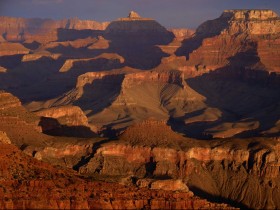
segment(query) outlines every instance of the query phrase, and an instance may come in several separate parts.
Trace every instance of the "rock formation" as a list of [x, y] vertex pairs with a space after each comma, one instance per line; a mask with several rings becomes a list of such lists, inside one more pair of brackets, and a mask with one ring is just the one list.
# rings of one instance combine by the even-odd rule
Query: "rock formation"
[[174, 35], [177, 40], [181, 41], [188, 38], [192, 37], [195, 33], [195, 30], [183, 28], [173, 28], [175, 29], [170, 29], [170, 30]]
[[26, 208], [30, 209], [47, 208], [62, 209], [66, 208], [81, 209], [105, 209], [109, 208], [118, 209], [133, 209], [148, 208], [155, 209], [171, 207], [181, 209], [191, 209], [204, 208], [219, 209], [223, 208], [232, 209], [228, 205], [211, 203], [206, 200], [198, 198], [189, 192], [179, 192], [174, 194], [172, 191], [152, 190], [144, 188], [139, 189], [134, 186], [128, 187], [113, 183], [106, 183], [98, 181], [89, 181], [77, 176], [77, 174], [70, 170], [60, 169], [43, 162], [36, 160], [31, 157], [24, 155], [19, 149], [12, 145], [1, 145], [0, 150], [0, 208], [19, 209]]
[[109, 53], [104, 53], [94, 58], [80, 59], [70, 59], [66, 60], [62, 67], [61, 67], [59, 71], [61, 72], [74, 71], [77, 69], [79, 71], [79, 75], [83, 73], [80, 72], [86, 72], [91, 70], [89, 69], [91, 69], [96, 66], [98, 62], [102, 62], [104, 67], [102, 68], [107, 68], [104, 66], [108, 65], [107, 62], [110, 62], [110, 66], [121, 67], [121, 64], [125, 62], [124, 58], [121, 56], [117, 54]]
[[[33, 114], [28, 112], [21, 104], [18, 98], [7, 92], [1, 91], [0, 94], [0, 130], [5, 132], [10, 138], [12, 143], [20, 147], [24, 144], [31, 144], [38, 145], [42, 143], [47, 137], [41, 136], [42, 129], [39, 125], [39, 118]], [[3, 134], [4, 141], [7, 142], [6, 139]]]
[[151, 189], [163, 190], [176, 191], [183, 191], [188, 192], [189, 190], [187, 186], [182, 182], [182, 180], [160, 180], [153, 182], [151, 185]]
[[80, 108], [76, 106], [63, 106], [61, 107], [55, 107], [41, 111], [37, 112], [36, 114], [41, 117], [40, 125], [44, 133], [55, 135], [85, 137], [92, 137], [97, 136], [93, 133], [96, 131], [96, 128], [92, 126], [92, 129], [88, 123], [88, 119]]
[[[185, 83], [184, 76], [180, 71], [172, 70], [169, 71], [135, 72], [124, 72], [120, 73], [116, 72], [93, 72], [87, 73], [78, 77], [76, 88], [70, 91], [62, 97], [46, 102], [50, 106], [60, 106], [66, 104], [73, 104], [83, 107], [83, 110], [92, 110], [88, 116], [90, 124], [99, 127], [99, 131], [103, 133], [108, 129], [107, 125], [113, 121], [120, 122], [109, 128], [118, 131], [136, 122], [144, 120], [152, 116], [157, 120], [168, 120], [168, 111], [173, 109], [179, 103], [187, 103], [189, 95], [194, 95], [202, 99], [200, 95], [189, 88]], [[200, 100], [194, 104], [201, 104], [204, 103]], [[178, 115], [181, 110], [175, 111], [173, 113]], [[97, 99], [98, 103], [93, 104], [89, 101], [96, 101]], [[138, 95], [133, 94], [137, 91]], [[143, 97], [139, 98], [140, 94]], [[186, 89], [190, 91], [185, 92]]]
[[19, 41], [32, 40], [42, 42], [54, 41], [58, 39], [64, 39], [60, 35], [58, 29], [63, 30], [61, 29], [72, 30], [104, 30], [109, 23], [103, 22], [105, 23], [100, 23], [95, 21], [87, 20], [80, 20], [76, 18], [61, 20], [41, 19], [37, 18], [31, 19], [18, 18], [8, 17], [0, 17], [0, 34], [3, 34], [4, 39], [8, 41]]
[[[279, 46], [280, 19], [276, 13], [270, 10], [226, 10], [220, 17], [214, 20], [207, 21], [199, 26], [194, 37], [185, 41], [181, 50], [179, 49], [178, 54], [186, 54], [187, 60], [186, 75], [190, 72], [194, 72], [198, 75], [229, 66], [232, 67], [226, 69], [232, 69], [237, 73], [240, 68], [244, 71], [243, 75], [250, 74], [258, 74], [259, 71], [279, 72], [279, 63], [275, 59], [279, 60], [280, 56], [275, 49]], [[267, 56], [270, 52], [274, 52], [274, 56], [269, 58]], [[248, 69], [252, 69], [257, 70], [252, 72], [248, 71]], [[267, 74], [266, 79], [270, 76]], [[246, 59], [242, 57], [246, 55]]]
[[18, 43], [14, 43], [4, 42], [5, 43], [0, 43], [0, 56], [5, 56], [21, 54], [27, 54], [29, 53], [29, 49], [25, 48], [22, 44]]
[[0, 67], [0, 73], [4, 73], [8, 70], [7, 69], [1, 66]]
[[[227, 205], [210, 203], [197, 197], [197, 195], [215, 202], [225, 202], [239, 208], [280, 208], [279, 174], [280, 94], [279, 18], [272, 10], [226, 10], [219, 18], [205, 22], [194, 32], [188, 29], [166, 29], [154, 20], [142, 17], [133, 11], [126, 17], [107, 23], [74, 19], [62, 21], [0, 17], [0, 89], [6, 90], [0, 92], [0, 208], [111, 208], [117, 209], [216, 208], [224, 209]], [[12, 144], [20, 148], [27, 156], [17, 149]]]
[[172, 130], [171, 127], [166, 125], [167, 121], [158, 121], [151, 119], [150, 119], [139, 123], [127, 128], [121, 135], [120, 138], [125, 141], [132, 145], [158, 146], [167, 145], [171, 146], [170, 143], [170, 139], [172, 139], [176, 145], [176, 141], [184, 140], [183, 139], [183, 137]]
[[0, 132], [0, 143], [5, 144], [11, 144], [11, 140], [10, 140], [5, 132], [1, 131]]
[[[162, 26], [154, 20], [149, 18], [144, 18], [140, 17], [137, 13], [132, 11], [133, 12], [130, 12], [127, 18], [120, 18], [117, 20], [110, 23], [106, 29], [107, 37], [115, 36], [116, 35], [121, 34], [125, 39], [130, 33], [130, 37], [132, 35], [138, 38], [140, 42], [143, 41], [148, 42], [152, 41], [154, 42], [167, 41], [168, 43], [168, 39], [172, 39], [172, 34], [169, 32]], [[141, 38], [143, 35], [150, 38], [146, 39]], [[157, 36], [158, 40], [155, 40], [157, 35], [161, 35], [163, 37], [158, 37]], [[127, 42], [129, 41], [128, 39]]]
[[60, 123], [69, 126], [88, 126], [87, 118], [79, 107], [75, 106], [66, 106], [64, 107], [60, 107], [52, 108], [37, 112], [36, 115], [46, 117], [58, 119]]
[[[279, 190], [277, 190], [279, 185], [279, 139], [255, 139], [241, 143], [237, 140], [220, 143], [219, 141], [210, 143], [201, 147], [193, 141], [191, 146], [185, 142], [187, 147], [182, 150], [167, 148], [140, 146], [134, 146], [117, 143], [109, 143], [104, 145], [96, 151], [93, 158], [87, 164], [80, 168], [80, 173], [99, 173], [105, 175], [133, 175], [141, 178], [145, 176], [160, 177], [166, 177], [186, 180], [188, 187], [196, 193], [210, 197], [221, 197], [239, 203], [239, 207], [246, 206], [252, 208], [279, 208]], [[178, 182], [160, 181], [151, 183], [152, 189], [168, 189], [173, 185], [180, 185], [180, 189], [187, 190]], [[137, 183], [141, 186], [144, 184]]]
[[141, 18], [139, 14], [134, 11], [131, 11], [128, 16], [128, 18], [133, 19], [140, 19]]

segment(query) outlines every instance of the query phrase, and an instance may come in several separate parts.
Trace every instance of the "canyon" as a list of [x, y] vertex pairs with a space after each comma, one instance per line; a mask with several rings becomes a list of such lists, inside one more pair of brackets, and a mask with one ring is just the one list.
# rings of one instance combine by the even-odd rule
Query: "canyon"
[[102, 23], [91, 20], [80, 20], [76, 18], [61, 20], [0, 17], [0, 208], [49, 208], [55, 209], [68, 208], [97, 209], [230, 209], [238, 208], [280, 209], [280, 88], [280, 17], [271, 10], [225, 10], [218, 18], [204, 22], [195, 30], [181, 28], [167, 29], [152, 18], [144, 18], [132, 11], [128, 16], [109, 22]]

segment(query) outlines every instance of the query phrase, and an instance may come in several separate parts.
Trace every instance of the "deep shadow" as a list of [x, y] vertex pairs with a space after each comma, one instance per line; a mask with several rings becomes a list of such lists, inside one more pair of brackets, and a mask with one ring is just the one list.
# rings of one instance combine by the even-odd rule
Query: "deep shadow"
[[172, 129], [173, 130], [184, 135], [186, 137], [194, 138], [202, 140], [209, 140], [213, 139], [212, 135], [205, 133], [204, 134], [205, 127], [209, 127], [209, 123], [207, 122], [192, 123], [187, 125], [186, 127], [183, 116], [182, 118], [170, 118], [167, 123]]
[[[44, 56], [36, 60], [29, 61], [23, 62], [13, 68], [11, 68], [5, 73], [0, 76], [0, 80], [3, 79], [0, 85], [0, 89], [6, 90], [6, 91], [11, 93], [20, 98], [20, 100], [24, 103], [34, 100], [40, 100], [55, 96], [55, 94], [61, 94], [66, 91], [65, 86], [69, 85], [69, 80], [61, 84], [61, 79], [55, 88], [52, 82], [56, 82], [56, 75], [59, 69], [64, 62], [64, 60], [62, 59], [55, 60], [49, 57]], [[75, 85], [73, 83], [72, 87]]]
[[133, 121], [134, 120], [128, 117], [123, 117], [125, 118], [120, 119], [119, 118], [117, 122], [114, 121], [108, 124], [104, 125], [103, 124], [103, 129], [100, 130], [98, 134], [102, 135], [109, 138], [116, 138], [128, 128], [125, 126], [120, 128], [116, 128], [112, 129], [117, 125], [119, 125]]
[[[205, 133], [206, 130], [213, 128], [226, 122], [233, 123], [258, 121], [260, 124], [259, 128], [246, 131], [246, 130], [234, 135], [234, 137], [246, 138], [251, 137], [261, 136], [263, 131], [267, 130], [273, 127], [279, 119], [279, 111], [280, 92], [279, 88], [280, 82], [280, 76], [266, 71], [259, 58], [257, 50], [257, 44], [252, 41], [248, 41], [244, 47], [243, 51], [230, 58], [227, 66], [214, 70], [199, 76], [187, 79], [186, 81], [189, 86], [197, 92], [206, 97], [206, 102], [207, 106], [217, 108], [222, 112], [221, 116], [218, 120], [211, 122], [196, 122], [185, 125], [184, 120], [201, 114], [204, 110], [198, 110], [188, 114], [180, 118], [170, 119], [168, 122], [175, 131], [184, 133], [189, 137], [204, 139], [212, 139], [211, 135]], [[276, 133], [266, 136], [278, 136]], [[258, 114], [260, 112], [263, 114]]]
[[158, 163], [155, 162], [153, 157], [150, 157], [150, 161], [145, 164], [146, 173], [145, 177], [152, 177], [154, 172], [156, 168], [156, 164]]
[[[66, 60], [65, 58], [60, 58], [56, 60], [49, 57], [44, 56], [36, 60], [23, 62], [19, 61], [18, 65], [13, 68], [11, 68], [5, 73], [0, 74], [0, 88], [9, 92], [20, 98], [23, 103], [27, 103], [33, 101], [40, 101], [47, 100], [58, 97], [76, 87], [77, 79], [79, 75], [89, 72], [93, 72], [109, 70], [116, 68], [120, 68], [124, 65], [117, 59], [110, 59], [100, 58], [92, 60], [88, 62], [80, 62], [74, 63], [73, 67], [66, 72], [59, 72], [60, 68], [62, 67]], [[15, 64], [12, 58], [6, 58], [11, 60], [11, 65], [15, 65]], [[0, 62], [1, 64], [1, 57]]]
[[204, 39], [213, 37], [218, 35], [222, 31], [228, 27], [228, 21], [231, 17], [224, 17], [222, 18], [218, 18], [213, 20], [209, 20], [203, 23], [197, 28], [196, 32], [193, 36], [193, 37], [183, 40], [181, 47], [177, 49], [176, 53], [174, 53], [178, 56], [186, 56], [187, 61], [188, 60], [190, 54], [201, 46]]
[[121, 20], [119, 21], [114, 21], [109, 24], [104, 35], [105, 39], [110, 40], [110, 46], [108, 50], [111, 52], [115, 52], [125, 58], [125, 65], [135, 68], [144, 70], [153, 68], [159, 65], [162, 58], [169, 55], [165, 53], [156, 45], [166, 45], [171, 42], [174, 38], [174, 34], [168, 31], [154, 20], [136, 20], [132, 21], [126, 20]]
[[89, 83], [84, 85], [83, 90], [83, 95], [73, 104], [80, 107], [84, 110], [92, 110], [92, 112], [88, 114], [89, 116], [97, 113], [102, 111], [103, 109], [111, 104], [119, 94], [121, 89], [121, 84], [124, 78], [124, 74], [116, 74], [114, 75], [107, 75], [99, 79], [95, 79], [93, 83]]
[[[121, 22], [115, 21], [111, 23], [106, 31], [92, 30], [57, 29], [57, 42], [62, 41], [68, 41], [87, 38], [89, 37], [98, 39], [102, 36], [109, 40], [110, 44], [108, 49], [88, 49], [87, 46], [78, 48], [71, 46], [64, 46], [58, 43], [55, 47], [46, 49], [51, 53], [56, 53], [61, 54], [61, 58], [55, 59], [45, 56], [36, 60], [25, 62], [21, 62], [23, 55], [11, 56], [4, 56], [0, 58], [0, 65], [8, 69], [8, 72], [0, 74], [0, 88], [17, 96], [25, 104], [34, 101], [44, 101], [59, 97], [75, 88], [78, 76], [87, 72], [92, 72], [117, 69], [127, 66], [134, 67], [140, 69], [150, 69], [160, 64], [162, 57], [167, 56], [157, 45], [162, 45], [170, 43], [173, 39], [174, 35], [156, 22], [149, 19], [149, 21], [132, 21], [127, 23], [123, 21]], [[99, 58], [86, 62], [78, 62], [66, 72], [58, 72], [67, 59], [84, 58], [92, 58], [98, 56], [103, 53], [116, 53], [125, 58], [125, 63], [121, 63], [116, 59]], [[30, 25], [34, 24], [40, 28], [44, 21], [37, 19], [29, 23]], [[34, 49], [38, 47], [36, 42], [24, 44], [28, 47]], [[125, 26], [127, 30], [121, 30], [115, 31], [114, 29], [119, 28], [115, 24], [120, 24], [120, 28]], [[33, 35], [43, 31], [31, 31]], [[142, 30], [133, 31], [135, 27], [138, 27]], [[96, 92], [100, 90], [93, 88]], [[98, 98], [93, 96], [93, 100]], [[46, 20], [47, 23], [52, 20]], [[85, 87], [86, 91], [89, 88]], [[86, 99], [83, 96], [82, 100]]]
[[36, 50], [40, 45], [40, 43], [36, 41], [32, 41], [34, 42], [26, 43], [27, 42], [22, 43], [23, 46], [31, 50]]
[[56, 41], [71, 41], [79, 39], [83, 39], [89, 37], [95, 37], [102, 36], [104, 32], [105, 31], [99, 30], [93, 30], [89, 29], [81, 30], [71, 29], [67, 29], [59, 28], [58, 30], [57, 28], [57, 32], [58, 40]]
[[102, 144], [112, 141], [112, 139], [107, 139], [103, 140], [94, 144], [94, 146], [93, 146], [91, 155], [90, 155], [87, 157], [83, 156], [79, 162], [75, 165], [73, 166], [73, 170], [79, 171], [79, 168], [85, 165], [93, 158], [97, 151], [101, 146]]
[[231, 199], [219, 196], [212, 195], [204, 191], [203, 190], [193, 186], [189, 186], [189, 189], [197, 196], [201, 198], [206, 199], [211, 202], [218, 203], [225, 203], [230, 205], [231, 206], [242, 209], [250, 209], [249, 207], [239, 202], [232, 200]]
[[[238, 54], [231, 58], [229, 66], [224, 67], [202, 76], [189, 79], [187, 81], [191, 88], [192, 88], [203, 95], [207, 98], [206, 102], [208, 106], [217, 108], [222, 111], [222, 117], [217, 121], [213, 123], [209, 123], [204, 126], [204, 130], [217, 125], [223, 122], [239, 122], [243, 119], [251, 119], [251, 121], [258, 121], [260, 124], [259, 128], [239, 133], [234, 137], [246, 138], [261, 135], [261, 131], [266, 130], [274, 126], [279, 119], [279, 115], [275, 114], [262, 114], [262, 116], [254, 113], [264, 110], [271, 110], [267, 113], [272, 113], [279, 109], [278, 104], [280, 100], [279, 83], [280, 85], [280, 76], [278, 79], [278, 88], [276, 88], [275, 75], [261, 69], [251, 69], [251, 66], [261, 65], [256, 52], [256, 46], [253, 46], [249, 51]], [[204, 86], [200, 84], [210, 84]], [[259, 91], [261, 94], [258, 95]]]
[[88, 138], [97, 137], [97, 133], [96, 135], [89, 127], [83, 126], [69, 126], [60, 124], [60, 123], [57, 119], [46, 117], [41, 117], [40, 119], [39, 126], [41, 126], [44, 134], [55, 136], [77, 137], [82, 138]]
[[0, 56], [0, 66], [4, 67], [8, 69], [14, 68], [19, 65], [21, 64], [22, 57], [25, 56], [21, 54], [19, 55], [14, 55], [4, 56]]

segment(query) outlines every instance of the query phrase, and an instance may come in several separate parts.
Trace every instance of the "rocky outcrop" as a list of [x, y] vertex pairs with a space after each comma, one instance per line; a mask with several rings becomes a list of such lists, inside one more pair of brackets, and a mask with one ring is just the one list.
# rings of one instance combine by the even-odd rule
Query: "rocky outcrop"
[[0, 73], [4, 73], [8, 70], [7, 69], [1, 66], [0, 67]]
[[151, 189], [161, 190], [174, 191], [183, 191], [188, 192], [189, 190], [187, 186], [181, 181], [183, 180], [157, 180], [159, 181], [154, 181], [151, 185]]
[[22, 106], [21, 105], [21, 104], [20, 100], [11, 94], [4, 91], [0, 91], [1, 96], [0, 107], [1, 110], [6, 110], [10, 108], [14, 108]]
[[87, 118], [79, 107], [75, 106], [66, 106], [62, 107], [55, 107], [48, 109], [46, 109], [42, 111], [36, 112], [37, 116], [41, 116], [51, 118], [57, 119], [60, 123], [60, 124], [70, 126], [88, 126], [88, 122]]
[[[56, 41], [44, 44], [40, 49], [41, 50], [45, 49], [48, 50], [52, 50], [56, 48], [63, 47], [74, 48], [78, 49], [81, 48], [85, 48], [92, 45], [97, 42], [100, 39], [91, 37], [87, 37], [85, 38], [79, 38], [69, 41]], [[67, 36], [67, 33], [66, 34]]]
[[172, 130], [170, 126], [168, 126], [166, 121], [162, 120], [163, 121], [152, 120], [154, 119], [149, 119], [143, 121], [139, 123], [137, 123], [129, 127], [121, 134], [120, 138], [125, 141], [132, 145], [158, 146], [167, 145], [170, 143], [170, 139], [171, 139], [175, 142], [183, 139], [183, 137]]
[[89, 46], [87, 48], [91, 50], [98, 49], [107, 49], [109, 48], [109, 44], [110, 44], [108, 40], [104, 39], [104, 37], [100, 36], [99, 35], [96, 41], [97, 42], [95, 42]]
[[36, 61], [42, 58], [46, 57], [56, 60], [61, 56], [61, 54], [41, 53], [36, 53], [32, 54], [25, 54], [22, 58], [22, 62], [25, 62]]
[[184, 76], [181, 71], [177, 71], [173, 70], [175, 71], [171, 71], [155, 72], [157, 71], [146, 72], [132, 73], [124, 75], [116, 75], [115, 73], [105, 72], [90, 72], [82, 75], [78, 77], [76, 88], [77, 86], [77, 88], [85, 86], [87, 84], [92, 84], [97, 80], [104, 80], [104, 84], [105, 83], [110, 81], [110, 83], [114, 84], [115, 78], [121, 76], [123, 77], [122, 86], [124, 88], [129, 88], [134, 85], [139, 85], [146, 82], [165, 83], [174, 84], [183, 87], [184, 85]]
[[27, 148], [23, 151], [27, 154], [32, 154], [33, 152], [33, 155], [36, 159], [51, 163], [51, 164], [55, 165], [59, 165], [65, 167], [72, 168], [76, 169], [82, 161], [83, 160], [91, 155], [94, 145], [94, 141], [80, 139], [80, 141], [74, 141], [74, 142], [69, 139], [67, 143], [67, 141], [55, 142], [53, 145], [49, 146], [44, 146], [46, 147], [40, 149], [32, 147]]
[[171, 71], [157, 72], [156, 71], [152, 72], [137, 73], [131, 74], [126, 75], [123, 81], [123, 85], [122, 83], [123, 88], [128, 88], [132, 86], [133, 85], [140, 85], [141, 83], [148, 82], [153, 82], [164, 83], [175, 84], [182, 87], [184, 86], [184, 76], [182, 73], [182, 72], [174, 70], [175, 71]]
[[67, 59], [63, 65], [60, 69], [59, 72], [67, 72], [71, 70], [80, 69], [81, 69], [85, 72], [88, 68], [88, 71], [94, 67], [99, 60], [104, 60], [104, 67], [102, 68], [106, 68], [106, 64], [107, 66], [109, 61], [111, 66], [120, 66], [120, 64], [124, 63], [124, 58], [121, 56], [117, 54], [111, 53], [104, 53], [100, 55], [93, 58], [79, 59]]
[[195, 30], [184, 28], [174, 28], [170, 29], [170, 30], [174, 35], [177, 40], [181, 41], [188, 38], [192, 37], [195, 33]]
[[137, 19], [141, 18], [139, 14], [134, 11], [131, 11], [128, 16], [128, 18], [133, 19]]
[[87, 137], [94, 137], [96, 136], [94, 132], [97, 129], [93, 126], [89, 125], [88, 120], [86, 116], [82, 110], [77, 106], [73, 106], [67, 105], [69, 106], [61, 106], [45, 109], [41, 111], [36, 112], [36, 115], [42, 117], [39, 124], [42, 128], [42, 131], [47, 134], [54, 135], [64, 136]]
[[22, 54], [28, 54], [30, 50], [24, 47], [22, 44], [18, 43], [14, 43], [4, 42], [5, 43], [0, 43], [0, 56], [6, 56]]
[[5, 144], [11, 144], [11, 140], [10, 140], [5, 132], [1, 131], [0, 132], [0, 143]]
[[[186, 180], [188, 187], [196, 193], [200, 194], [203, 192], [209, 196], [221, 197], [238, 202], [242, 205], [252, 208], [278, 208], [279, 202], [278, 198], [279, 194], [278, 188], [279, 184], [279, 170], [280, 166], [279, 149], [279, 139], [269, 139], [271, 143], [266, 143], [268, 139], [257, 143], [255, 139], [251, 143], [247, 140], [246, 145], [238, 146], [237, 140], [229, 141], [222, 144], [218, 142], [216, 146], [214, 142], [208, 146], [193, 146], [187, 149], [181, 150], [166, 148], [138, 146], [131, 146], [126, 144], [114, 143], [104, 144], [98, 149], [91, 160], [87, 164], [80, 168], [80, 173], [97, 173], [105, 175], [130, 175], [138, 177], [143, 177], [148, 176], [159, 177], [163, 176]], [[194, 142], [189, 144], [194, 145]]]

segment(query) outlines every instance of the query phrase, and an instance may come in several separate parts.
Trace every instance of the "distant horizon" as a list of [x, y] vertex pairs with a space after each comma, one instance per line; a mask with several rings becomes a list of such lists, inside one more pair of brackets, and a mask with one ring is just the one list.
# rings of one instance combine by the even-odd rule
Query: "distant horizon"
[[272, 10], [279, 15], [280, 13], [280, 7], [279, 0], [272, 0], [268, 1], [258, 0], [247, 1], [241, 0], [172, 0], [118, 0], [118, 5], [115, 0], [59, 0], [0, 0], [0, 16], [5, 16], [19, 18], [34, 18], [58, 20], [77, 18], [81, 20], [92, 20], [100, 22], [110, 22], [122, 17], [126, 17], [131, 10], [136, 11], [141, 17], [148, 18], [152, 18], [167, 28], [183, 28], [196, 29], [199, 25], [208, 20], [211, 20], [219, 17], [224, 10]]

